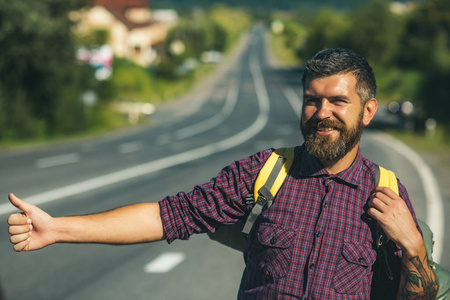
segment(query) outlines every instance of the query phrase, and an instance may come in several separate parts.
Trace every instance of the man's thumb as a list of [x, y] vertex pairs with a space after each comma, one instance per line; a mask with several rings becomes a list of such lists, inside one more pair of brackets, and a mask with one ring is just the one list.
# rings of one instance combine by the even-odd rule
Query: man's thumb
[[19, 198], [12, 193], [9, 194], [9, 199], [12, 205], [13, 205], [20, 210], [24, 212], [26, 212], [29, 210], [30, 206], [30, 204]]

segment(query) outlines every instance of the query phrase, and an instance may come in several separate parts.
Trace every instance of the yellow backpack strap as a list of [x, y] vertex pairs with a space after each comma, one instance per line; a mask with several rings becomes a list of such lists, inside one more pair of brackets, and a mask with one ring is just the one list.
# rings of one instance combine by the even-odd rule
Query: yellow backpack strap
[[374, 175], [375, 177], [375, 182], [376, 186], [384, 187], [388, 187], [392, 189], [397, 195], [399, 194], [398, 187], [397, 179], [395, 173], [380, 166], [377, 167]]
[[[382, 167], [377, 165], [375, 169], [374, 177], [374, 181], [376, 186], [384, 187], [388, 187], [392, 189], [397, 195], [399, 195], [397, 179], [395, 173]], [[376, 232], [375, 240], [376, 238], [376, 244], [380, 252], [379, 251], [380, 258], [383, 262], [384, 267], [386, 275], [390, 280], [393, 280], [394, 275], [389, 262], [387, 258], [388, 256], [386, 246], [389, 240], [389, 239], [378, 224]]]
[[280, 148], [275, 150], [270, 156], [259, 173], [254, 185], [254, 199], [256, 203], [260, 194], [259, 192], [264, 185], [269, 191], [275, 197], [277, 193], [284, 181], [288, 173], [294, 159], [294, 147], [290, 148]]
[[260, 171], [254, 185], [254, 195], [253, 195], [255, 203], [245, 223], [242, 233], [248, 236], [250, 233], [256, 221], [264, 209], [269, 207], [272, 205], [274, 198], [285, 179], [288, 173], [294, 159], [294, 148], [279, 148], [272, 153]]

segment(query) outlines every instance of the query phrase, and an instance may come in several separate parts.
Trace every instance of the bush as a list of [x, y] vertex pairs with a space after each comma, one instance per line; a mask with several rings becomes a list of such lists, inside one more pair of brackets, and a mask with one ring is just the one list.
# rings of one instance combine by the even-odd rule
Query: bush
[[114, 88], [114, 92], [121, 101], [131, 101], [148, 102], [152, 93], [152, 80], [148, 71], [141, 67], [130, 63], [122, 62], [122, 66], [120, 66], [120, 61], [119, 64], [114, 66], [114, 71], [111, 79], [111, 83]]

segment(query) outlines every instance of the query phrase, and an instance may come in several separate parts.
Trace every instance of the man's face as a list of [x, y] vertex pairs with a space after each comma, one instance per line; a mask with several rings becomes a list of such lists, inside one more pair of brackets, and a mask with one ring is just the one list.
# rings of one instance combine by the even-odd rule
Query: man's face
[[341, 159], [348, 153], [356, 147], [362, 135], [364, 111], [360, 98], [356, 93], [356, 79], [353, 74], [348, 73], [306, 80], [304, 90], [304, 98], [301, 121], [301, 129], [308, 151], [322, 162], [335, 162]]

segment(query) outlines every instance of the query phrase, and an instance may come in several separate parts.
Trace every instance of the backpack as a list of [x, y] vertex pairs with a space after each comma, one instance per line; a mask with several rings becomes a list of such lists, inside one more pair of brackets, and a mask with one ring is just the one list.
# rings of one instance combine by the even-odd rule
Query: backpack
[[[213, 232], [207, 234], [213, 240], [239, 251], [243, 252], [245, 262], [247, 257], [247, 253], [253, 240], [259, 217], [264, 210], [270, 208], [278, 191], [283, 183], [289, 171], [299, 147], [281, 148], [275, 150], [270, 156], [260, 171], [254, 184], [254, 193], [247, 196], [246, 200], [249, 204], [253, 204], [253, 208], [245, 220], [241, 220], [232, 225], [223, 226]], [[389, 240], [379, 226], [375, 231], [374, 238], [377, 250], [377, 258], [373, 266], [374, 276], [372, 282], [371, 295], [371, 299], [395, 299], [399, 282], [399, 275], [396, 276], [391, 264], [393, 258], [387, 254], [393, 252], [387, 250], [391, 247], [395, 247], [395, 244]], [[389, 187], [398, 194], [398, 187], [396, 175], [391, 171], [379, 166], [376, 167], [374, 175], [374, 180], [377, 186]], [[434, 272], [439, 282], [439, 291], [436, 299], [445, 299], [450, 292], [450, 273], [438, 264], [433, 262], [434, 268]], [[423, 236], [428, 258], [432, 260], [433, 242], [433, 234], [429, 227], [423, 221], [418, 220]]]

